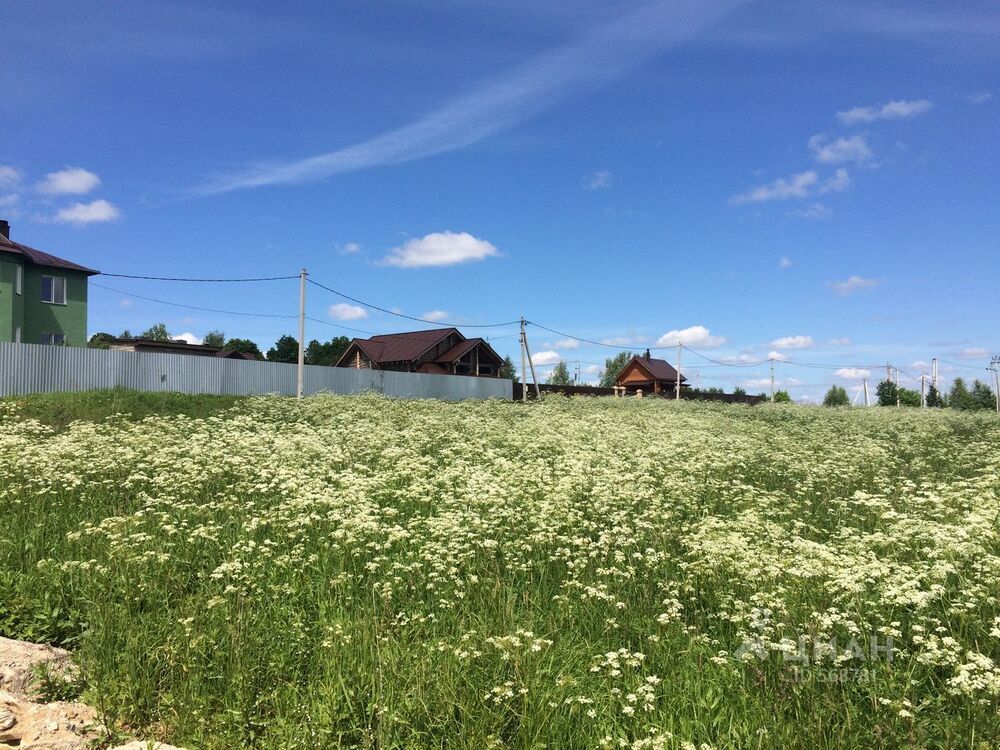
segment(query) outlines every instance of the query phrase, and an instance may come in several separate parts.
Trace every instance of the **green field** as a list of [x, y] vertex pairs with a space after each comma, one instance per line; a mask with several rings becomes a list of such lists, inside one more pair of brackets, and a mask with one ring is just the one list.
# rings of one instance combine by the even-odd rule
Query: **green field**
[[[173, 403], [165, 417], [121, 394], [116, 402], [65, 403], [55, 417], [30, 399], [0, 404], [0, 635], [68, 645], [82, 668], [87, 698], [113, 724], [193, 748], [804, 748], [997, 747], [1000, 738], [1000, 422], [995, 415], [918, 410], [737, 406], [628, 399], [549, 399], [539, 404], [407, 402], [373, 397], [254, 398], [220, 403]], [[130, 418], [103, 416], [124, 409]]]

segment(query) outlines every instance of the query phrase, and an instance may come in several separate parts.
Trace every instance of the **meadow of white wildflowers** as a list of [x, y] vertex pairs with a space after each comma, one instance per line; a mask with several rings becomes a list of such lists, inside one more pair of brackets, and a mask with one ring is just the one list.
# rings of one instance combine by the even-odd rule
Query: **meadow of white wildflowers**
[[83, 670], [89, 700], [112, 722], [194, 748], [497, 748], [996, 747], [1000, 732], [1000, 419], [988, 416], [913, 409], [829, 410], [773, 406], [748, 407], [625, 399], [551, 399], [539, 404], [406, 402], [374, 397], [319, 396], [302, 401], [258, 397], [208, 419], [175, 417], [77, 422], [60, 433], [17, 416], [17, 406], [5, 406], [0, 431], [0, 635], [68, 644]]

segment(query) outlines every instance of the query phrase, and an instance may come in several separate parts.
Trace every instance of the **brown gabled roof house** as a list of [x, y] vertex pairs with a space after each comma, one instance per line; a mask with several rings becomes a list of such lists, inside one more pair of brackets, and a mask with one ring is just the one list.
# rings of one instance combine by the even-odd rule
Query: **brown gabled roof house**
[[[644, 355], [633, 357], [625, 366], [616, 378], [616, 386], [625, 388], [627, 392], [632, 393], [641, 389], [645, 394], [676, 393], [678, 373], [674, 367], [664, 360], [651, 358], [648, 348]], [[680, 378], [682, 391], [685, 386], [686, 379], [682, 374]]]
[[365, 339], [353, 339], [350, 345], [334, 366], [438, 374], [465, 375], [489, 377], [499, 377], [503, 360], [483, 338], [466, 338], [456, 328], [449, 328], [380, 335]]

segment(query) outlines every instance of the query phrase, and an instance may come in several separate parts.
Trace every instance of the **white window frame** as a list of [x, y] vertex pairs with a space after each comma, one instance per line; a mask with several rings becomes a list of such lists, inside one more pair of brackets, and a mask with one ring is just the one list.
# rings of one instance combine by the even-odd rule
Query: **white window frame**
[[13, 343], [21, 343], [21, 326], [15, 326], [14, 330]]
[[23, 266], [19, 264], [15, 264], [15, 277], [14, 290], [17, 295], [22, 295], [23, 287]]
[[[41, 337], [46, 339], [40, 342], [44, 345], [52, 345], [61, 346], [65, 345], [65, 334], [61, 333], [42, 333]], [[60, 337], [61, 341], [56, 342], [56, 337]]]
[[[44, 290], [44, 279], [51, 279], [50, 287], [51, 295], [51, 299], [42, 298], [41, 301], [47, 304], [66, 305], [66, 277], [50, 275], [42, 275], [42, 286]], [[61, 300], [57, 299], [56, 289], [60, 285], [56, 282], [61, 282], [61, 287], [62, 291]]]

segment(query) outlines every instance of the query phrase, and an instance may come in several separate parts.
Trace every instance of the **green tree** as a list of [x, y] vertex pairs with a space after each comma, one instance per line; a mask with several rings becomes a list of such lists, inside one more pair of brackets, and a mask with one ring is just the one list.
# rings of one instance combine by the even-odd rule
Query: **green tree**
[[225, 344], [225, 337], [224, 332], [217, 330], [207, 332], [203, 338], [203, 345], [222, 349]]
[[907, 407], [921, 407], [921, 397], [919, 392], [915, 390], [900, 387], [898, 390], [900, 405]]
[[828, 407], [836, 407], [849, 406], [850, 402], [848, 395], [845, 389], [841, 386], [833, 385], [826, 394], [823, 401], [823, 406]]
[[935, 386], [931, 385], [927, 393], [926, 400], [927, 407], [935, 408], [944, 406], [944, 401], [941, 395]]
[[985, 383], [977, 379], [974, 381], [970, 396], [974, 409], [985, 410], [994, 410], [996, 407], [996, 402], [994, 394], [991, 388]]
[[118, 339], [129, 339], [133, 338], [133, 334], [127, 329], [125, 329], [119, 334]]
[[957, 377], [954, 381], [948, 399], [948, 406], [955, 409], [962, 410], [970, 410], [974, 408], [974, 403], [972, 397], [965, 384], [963, 378]]
[[516, 370], [515, 366], [509, 355], [506, 355], [500, 369], [500, 377], [512, 380], [515, 383], [520, 382]]
[[298, 341], [293, 337], [289, 335], [283, 335], [276, 341], [275, 345], [268, 350], [267, 355], [267, 360], [272, 362], [289, 363], [297, 363], [298, 359]]
[[153, 325], [148, 329], [139, 335], [139, 338], [149, 340], [162, 342], [171, 341], [171, 336], [164, 323], [158, 323]]
[[779, 390], [774, 393], [773, 401], [776, 403], [792, 403], [792, 400], [788, 391], [784, 390]]
[[553, 369], [547, 381], [549, 385], [567, 386], [572, 384], [572, 380], [567, 366], [564, 361], [559, 361]]
[[602, 387], [612, 387], [616, 385], [616, 378], [628, 363], [636, 355], [627, 351], [623, 351], [613, 357], [605, 359], [605, 366], [599, 385]]
[[[305, 363], [313, 365], [330, 366], [336, 363], [339, 358], [350, 345], [350, 339], [344, 336], [338, 336], [325, 343], [321, 343], [317, 340], [310, 341], [305, 352]], [[296, 346], [296, 362], [297, 360], [297, 344]]]
[[108, 333], [103, 332], [99, 332], [92, 335], [88, 341], [87, 345], [89, 348], [108, 349], [111, 343], [115, 343], [115, 337]]
[[897, 387], [895, 383], [887, 379], [880, 382], [876, 389], [876, 393], [878, 405], [883, 406], [897, 406]]
[[745, 396], [746, 394], [746, 390], [741, 387], [737, 386], [733, 388], [733, 395], [741, 396]]
[[224, 350], [252, 354], [256, 359], [261, 360], [264, 358], [257, 344], [250, 339], [234, 338], [226, 341]]

